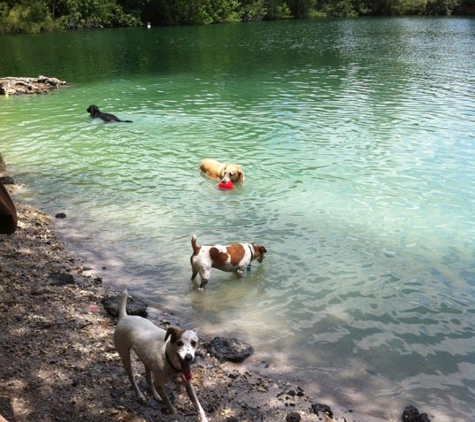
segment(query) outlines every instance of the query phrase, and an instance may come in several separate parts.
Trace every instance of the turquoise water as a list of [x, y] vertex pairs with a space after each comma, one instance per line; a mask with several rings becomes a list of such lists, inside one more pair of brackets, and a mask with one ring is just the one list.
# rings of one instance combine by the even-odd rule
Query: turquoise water
[[[26, 184], [16, 196], [52, 214], [65, 211], [67, 219], [54, 222], [71, 244], [104, 280], [106, 287], [128, 288], [154, 305], [178, 313], [207, 335], [238, 336], [256, 347], [256, 362], [266, 361], [273, 371], [297, 373], [316, 395], [386, 419], [400, 414], [403, 407], [412, 403], [439, 421], [472, 421], [475, 392], [475, 214], [475, 102], [475, 20], [406, 18], [283, 22], [191, 28], [131, 29], [0, 37], [0, 67], [2, 75], [31, 76], [42, 74], [67, 80], [73, 85], [44, 96], [0, 98], [0, 149], [18, 183]], [[265, 245], [269, 253], [263, 264], [255, 264], [242, 280], [215, 270], [204, 294], [190, 282], [190, 237], [195, 232], [199, 244], [250, 241]], [[243, 186], [224, 192], [196, 171], [201, 159], [207, 157], [240, 163], [247, 174]], [[105, 125], [90, 119], [85, 110], [91, 103], [135, 123]]]

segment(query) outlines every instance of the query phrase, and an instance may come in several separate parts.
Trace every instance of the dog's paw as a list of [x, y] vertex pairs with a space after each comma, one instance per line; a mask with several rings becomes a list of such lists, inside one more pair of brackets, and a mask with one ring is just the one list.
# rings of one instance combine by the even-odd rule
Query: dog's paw
[[177, 411], [175, 407], [167, 407], [167, 411], [169, 415], [172, 415], [177, 414]]
[[141, 393], [137, 396], [137, 401], [142, 404], [148, 403], [147, 402], [147, 400], [145, 396]]

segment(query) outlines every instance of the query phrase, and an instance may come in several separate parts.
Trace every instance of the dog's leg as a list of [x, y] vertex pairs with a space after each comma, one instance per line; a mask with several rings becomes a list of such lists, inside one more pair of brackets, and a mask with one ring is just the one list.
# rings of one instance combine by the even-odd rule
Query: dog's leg
[[[200, 273], [201, 282], [199, 288], [199, 290], [204, 290], [205, 287], [209, 279], [209, 271], [207, 272], [208, 276], [207, 277]], [[193, 266], [192, 267], [192, 275], [191, 279], [192, 281], [195, 280], [195, 279], [198, 274], [198, 270]]]
[[236, 270], [236, 274], [237, 278], [242, 278], [243, 274], [243, 270], [239, 268]]
[[208, 269], [203, 269], [200, 271], [200, 275], [201, 283], [199, 287], [199, 290], [204, 290], [205, 287], [209, 280], [210, 276], [210, 270]]
[[174, 414], [176, 413], [176, 409], [175, 408], [169, 399], [164, 386], [156, 386], [158, 393], [163, 400], [164, 404], [166, 405], [168, 409], [170, 414]]
[[204, 290], [207, 283], [208, 283], [208, 279], [206, 279], [202, 277], [201, 278], [201, 283], [199, 287], [199, 290]]
[[161, 403], [163, 401], [159, 394], [157, 392], [154, 385], [153, 372], [147, 369], [146, 370], [146, 379], [150, 390], [155, 400], [156, 400]]
[[186, 390], [190, 399], [199, 413], [201, 422], [206, 422], [208, 421], [204, 411], [198, 399], [195, 391], [190, 381], [185, 381], [184, 385], [185, 383]]
[[137, 400], [141, 403], [143, 404], [147, 401], [145, 397], [141, 391], [140, 390], [134, 378], [132, 371], [131, 363], [130, 358], [130, 348], [125, 354], [123, 350], [120, 354], [120, 355], [122, 359], [123, 365], [128, 375], [131, 384], [135, 392]]

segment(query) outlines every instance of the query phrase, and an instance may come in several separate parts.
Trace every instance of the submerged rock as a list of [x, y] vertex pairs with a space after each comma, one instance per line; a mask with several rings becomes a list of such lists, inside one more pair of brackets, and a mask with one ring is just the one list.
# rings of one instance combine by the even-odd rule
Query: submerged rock
[[311, 405], [312, 409], [316, 415], [319, 415], [321, 412], [323, 415], [327, 415], [329, 418], [333, 418], [333, 413], [330, 407], [327, 405], [319, 403], [316, 403]]
[[215, 337], [215, 338], [211, 340], [208, 347], [208, 351], [210, 355], [216, 357], [220, 362], [229, 361], [236, 363], [239, 363], [243, 361], [255, 352], [252, 346], [239, 340], [240, 339], [232, 338]]
[[418, 409], [411, 405], [405, 408], [402, 415], [402, 421], [405, 422], [431, 422], [427, 414], [425, 413], [419, 413]]

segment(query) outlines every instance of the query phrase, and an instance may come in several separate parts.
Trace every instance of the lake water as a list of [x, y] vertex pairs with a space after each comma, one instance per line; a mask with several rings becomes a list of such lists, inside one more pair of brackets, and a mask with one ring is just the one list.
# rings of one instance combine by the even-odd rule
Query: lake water
[[[475, 19], [449, 18], [403, 18], [393, 19], [324, 20], [169, 28], [104, 30], [0, 37], [0, 72], [2, 76], [55, 76], [73, 85], [44, 96], [0, 98], [0, 148], [17, 182], [26, 185], [17, 196], [51, 215], [64, 211], [68, 218], [55, 222], [73, 249], [81, 253], [108, 287], [124, 288], [156, 306], [176, 313], [208, 335], [238, 336], [256, 348], [255, 362], [266, 362], [275, 373], [296, 373], [318, 401], [333, 400], [358, 411], [388, 419], [399, 418], [404, 406], [412, 403], [438, 421], [475, 421]], [[204, 293], [190, 282], [190, 238], [195, 232], [199, 244], [250, 241], [267, 246], [269, 256], [239, 280], [215, 269]], [[198, 163], [205, 157], [240, 163], [247, 174], [243, 186], [223, 192], [197, 172]], [[105, 125], [90, 119], [85, 110], [91, 103], [134, 123]]]

